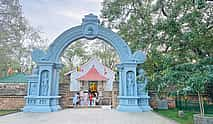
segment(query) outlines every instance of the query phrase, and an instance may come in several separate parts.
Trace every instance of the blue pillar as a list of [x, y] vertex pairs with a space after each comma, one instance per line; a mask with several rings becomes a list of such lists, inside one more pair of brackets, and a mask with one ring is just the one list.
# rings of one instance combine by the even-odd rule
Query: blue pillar
[[[39, 74], [34, 74], [28, 77], [28, 96], [24, 97], [26, 98], [26, 104], [23, 110], [25, 112], [50, 112], [57, 111], [60, 109], [61, 109], [58, 103], [60, 96], [56, 95], [57, 83], [55, 79], [56, 75], [57, 75], [55, 65], [54, 63], [44, 61], [38, 63], [38, 69], [37, 73]], [[32, 88], [31, 85], [33, 86], [32, 84], [36, 85], [36, 87]]]
[[[120, 90], [124, 92], [125, 93], [120, 93], [118, 97], [119, 101], [117, 109], [119, 110], [117, 111], [132, 112], [140, 112], [142, 111], [139, 106], [138, 103], [139, 96], [138, 98], [137, 94], [137, 90], [136, 75], [136, 68], [137, 64], [135, 63], [121, 63], [119, 66], [119, 86], [120, 86], [119, 90]], [[121, 89], [122, 87], [122, 90]]]
[[[149, 106], [148, 100], [149, 98], [147, 92], [142, 95], [138, 94], [141, 92], [139, 90], [138, 92], [138, 87], [136, 75], [136, 69], [137, 63], [131, 62], [133, 63], [123, 63], [118, 65], [119, 73], [119, 93], [118, 100], [119, 98], [118, 108], [117, 106], [118, 111], [129, 112], [138, 112], [149, 111], [153, 109]], [[143, 89], [142, 91], [144, 91]]]

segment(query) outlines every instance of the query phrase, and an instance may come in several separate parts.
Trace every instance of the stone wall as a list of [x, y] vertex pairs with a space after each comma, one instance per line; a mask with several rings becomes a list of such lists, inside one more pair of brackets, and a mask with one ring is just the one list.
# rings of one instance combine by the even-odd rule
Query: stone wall
[[23, 108], [23, 107], [25, 104], [24, 96], [26, 96], [26, 94], [27, 84], [25, 83], [13, 84], [9, 84], [1, 83], [0, 86], [0, 110], [14, 110]]
[[24, 96], [0, 96], [0, 110], [15, 110], [23, 108], [25, 104], [25, 101]]
[[[150, 105], [153, 109], [158, 109], [159, 105], [161, 102], [158, 101], [160, 101], [158, 97], [156, 92], [154, 91], [149, 91], [150, 101], [149, 99]], [[172, 108], [170, 109], [175, 108], [176, 108], [175, 100], [176, 99], [172, 98], [166, 97], [168, 98], [163, 99], [166, 100], [168, 108]]]
[[[25, 103], [24, 95], [25, 96], [26, 96], [27, 90], [27, 84], [20, 83], [18, 84], [7, 84], [4, 83], [0, 84], [0, 110], [7, 110], [20, 109], [24, 107]], [[69, 84], [67, 83], [65, 84], [60, 84], [59, 87], [59, 94], [61, 97], [60, 102], [60, 106], [61, 104], [62, 108], [66, 108], [70, 106], [72, 102], [72, 101], [71, 97], [75, 95], [73, 94], [76, 92], [70, 92], [69, 88]]]
[[148, 93], [150, 97], [149, 102], [151, 108], [156, 109], [157, 109], [158, 104], [157, 101], [158, 98], [157, 97], [156, 92], [152, 91], [149, 91]]
[[66, 108], [71, 106], [72, 104], [72, 98], [76, 92], [71, 92], [70, 89], [70, 85], [67, 83], [61, 83], [59, 86], [59, 96], [61, 96], [60, 101], [59, 99], [59, 104], [60, 104], [62, 108]]
[[119, 82], [115, 81], [113, 84], [112, 97], [112, 107], [115, 108], [117, 107], [118, 102], [118, 98], [117, 97], [119, 94]]

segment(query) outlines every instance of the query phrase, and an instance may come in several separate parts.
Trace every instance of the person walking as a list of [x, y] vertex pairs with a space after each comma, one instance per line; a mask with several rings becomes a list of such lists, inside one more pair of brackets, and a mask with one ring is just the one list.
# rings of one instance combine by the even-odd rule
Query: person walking
[[79, 101], [79, 97], [78, 93], [76, 93], [73, 98], [73, 107], [77, 107]]
[[91, 92], [89, 95], [90, 105], [91, 107], [92, 103], [93, 97]]

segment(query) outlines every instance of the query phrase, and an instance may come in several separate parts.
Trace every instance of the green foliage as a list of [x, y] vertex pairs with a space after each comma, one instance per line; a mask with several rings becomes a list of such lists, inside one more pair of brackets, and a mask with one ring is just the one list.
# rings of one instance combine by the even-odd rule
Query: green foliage
[[114, 48], [109, 45], [108, 44], [103, 42], [102, 40], [100, 43], [100, 40], [98, 40], [94, 42], [92, 46], [92, 47], [96, 47], [92, 50], [92, 52], [90, 56], [98, 58], [101, 62], [101, 63], [110, 68], [113, 70], [115, 70], [116, 63], [117, 65], [119, 61], [119, 60], [118, 56]]
[[[197, 83], [199, 88], [198, 82], [208, 80], [205, 78], [212, 76], [207, 69], [212, 65], [207, 63], [210, 61], [201, 62], [207, 59], [213, 57], [213, 4], [200, 0], [193, 1], [189, 0], [159, 0], [155, 1], [145, 0], [142, 1], [138, 0], [104, 0], [102, 12], [103, 23], [109, 28], [116, 29], [122, 38], [126, 40], [133, 51], [140, 49], [147, 53], [147, 60], [143, 66], [144, 69], [147, 73], [149, 80], [149, 89], [153, 89], [157, 91], [166, 90], [176, 91], [182, 89], [188, 89], [189, 83], [193, 88]], [[196, 2], [203, 2], [205, 6], [199, 7]]]
[[152, 81], [155, 84], [156, 88], [159, 92], [166, 91], [171, 93], [172, 94], [173, 94], [178, 91], [179, 92], [185, 93], [190, 92], [192, 93], [193, 92], [197, 94], [198, 92], [200, 93], [204, 93], [205, 91], [205, 84], [209, 82], [210, 84], [213, 80], [213, 64], [212, 62], [213, 58], [205, 58], [207, 59], [202, 59], [201, 61], [194, 63], [189, 63], [179, 64], [175, 66], [169, 67], [156, 73], [154, 73], [154, 77]]
[[70, 45], [65, 51], [62, 57], [66, 66], [69, 69], [67, 70], [72, 69], [77, 65], [74, 64], [78, 63], [76, 61], [76, 59], [81, 61], [80, 65], [81, 64], [82, 64], [88, 61], [89, 59], [88, 55], [87, 57], [86, 47], [83, 42], [84, 41], [76, 41], [76, 42]]
[[46, 42], [40, 36], [40, 32], [35, 30], [35, 29], [30, 26], [22, 15], [21, 6], [18, 1], [11, 0], [9, 1], [2, 1], [0, 5], [0, 12], [1, 10], [0, 17], [0, 68], [0, 77], [6, 75], [3, 73], [7, 72], [8, 68], [13, 68], [14, 71], [20, 71], [24, 72], [28, 71], [28, 69], [32, 64], [30, 56], [32, 49], [37, 48], [45, 48], [43, 47]]
[[0, 110], [0, 116], [1, 116], [14, 113], [18, 111], [16, 110]]

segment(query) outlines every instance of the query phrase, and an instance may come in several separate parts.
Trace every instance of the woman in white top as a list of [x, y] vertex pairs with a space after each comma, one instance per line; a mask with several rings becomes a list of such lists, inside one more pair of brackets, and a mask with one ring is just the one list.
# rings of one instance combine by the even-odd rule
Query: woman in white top
[[73, 106], [76, 107], [79, 101], [79, 94], [78, 96], [77, 92], [73, 98]]

